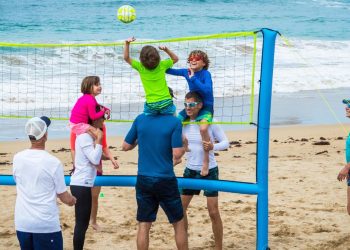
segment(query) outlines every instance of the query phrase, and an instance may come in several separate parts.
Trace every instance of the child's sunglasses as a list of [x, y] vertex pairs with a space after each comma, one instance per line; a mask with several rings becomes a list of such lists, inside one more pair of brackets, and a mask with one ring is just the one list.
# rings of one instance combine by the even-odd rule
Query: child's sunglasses
[[198, 103], [199, 105], [199, 102], [185, 102], [184, 105], [187, 109], [187, 107], [191, 108], [195, 107]]
[[203, 60], [203, 57], [200, 55], [191, 55], [188, 60], [189, 61], [198, 61]]

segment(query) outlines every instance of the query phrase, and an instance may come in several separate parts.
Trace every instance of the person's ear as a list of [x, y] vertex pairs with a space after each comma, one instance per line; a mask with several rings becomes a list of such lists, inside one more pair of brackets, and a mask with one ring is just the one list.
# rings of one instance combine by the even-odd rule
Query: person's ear
[[203, 106], [203, 102], [200, 102], [198, 105], [198, 106], [200, 110]]
[[48, 137], [48, 132], [46, 131], [43, 137], [43, 140], [46, 141], [47, 141]]

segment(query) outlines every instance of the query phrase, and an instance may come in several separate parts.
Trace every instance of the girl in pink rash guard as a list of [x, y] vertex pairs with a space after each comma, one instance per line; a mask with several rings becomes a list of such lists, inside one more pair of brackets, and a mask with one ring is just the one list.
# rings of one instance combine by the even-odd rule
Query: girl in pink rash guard
[[102, 107], [101, 111], [96, 112], [96, 106], [99, 105], [96, 100], [95, 97], [101, 93], [102, 88], [100, 82], [99, 76], [88, 76], [83, 79], [81, 86], [81, 92], [84, 94], [78, 99], [71, 112], [70, 122], [71, 132], [78, 135], [87, 132], [91, 126], [88, 124], [88, 120], [94, 120], [98, 119], [102, 117], [106, 114], [108, 120], [110, 115], [110, 111], [107, 107]]

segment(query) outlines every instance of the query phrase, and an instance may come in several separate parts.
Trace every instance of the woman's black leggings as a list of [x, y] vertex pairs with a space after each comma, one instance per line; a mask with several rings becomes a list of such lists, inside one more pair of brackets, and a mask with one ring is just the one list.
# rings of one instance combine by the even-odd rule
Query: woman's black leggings
[[78, 186], [71, 186], [70, 188], [72, 195], [76, 197], [77, 200], [75, 206], [75, 226], [74, 231], [73, 242], [74, 250], [83, 250], [84, 243], [85, 239], [85, 235], [89, 225], [90, 216], [91, 212], [91, 206], [92, 202], [91, 189], [90, 187]]

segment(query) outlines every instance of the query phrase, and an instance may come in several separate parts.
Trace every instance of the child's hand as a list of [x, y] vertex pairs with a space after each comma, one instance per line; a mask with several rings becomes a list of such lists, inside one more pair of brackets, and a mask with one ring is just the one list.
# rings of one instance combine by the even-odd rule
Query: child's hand
[[105, 117], [108, 121], [110, 119], [110, 115], [111, 113], [110, 109], [106, 108], [105, 111], [104, 115], [105, 113]]
[[135, 41], [136, 40], [135, 37], [131, 37], [127, 39], [124, 41], [128, 44], [130, 44], [130, 43]]
[[194, 72], [192, 68], [188, 68], [188, 73], [190, 78], [192, 78], [194, 76]]
[[114, 169], [119, 169], [119, 165], [117, 161], [116, 161], [112, 156], [111, 161], [114, 167]]
[[165, 46], [159, 46], [159, 49], [165, 51], [167, 51], [169, 49]]
[[349, 168], [348, 164], [347, 166], [346, 164], [341, 171], [339, 173], [337, 177], [338, 181], [342, 181], [348, 178]]
[[205, 151], [209, 151], [213, 150], [214, 146], [212, 142], [210, 141], [202, 141], [203, 147]]

